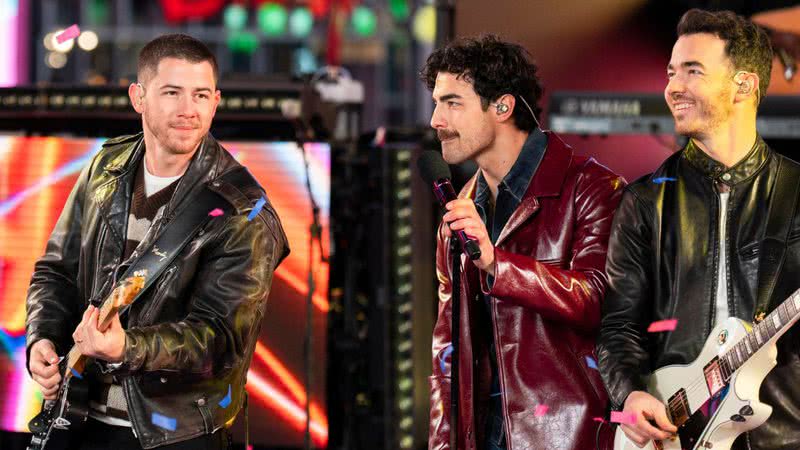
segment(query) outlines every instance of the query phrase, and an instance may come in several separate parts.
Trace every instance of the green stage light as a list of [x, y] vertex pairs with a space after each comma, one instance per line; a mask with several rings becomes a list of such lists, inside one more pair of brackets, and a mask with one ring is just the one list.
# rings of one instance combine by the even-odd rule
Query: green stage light
[[298, 7], [292, 11], [289, 17], [289, 31], [292, 36], [299, 38], [305, 38], [310, 34], [313, 27], [313, 17], [311, 11], [305, 7]]
[[241, 30], [246, 26], [248, 15], [246, 8], [238, 4], [231, 4], [225, 9], [223, 18], [224, 20], [225, 27], [230, 30]]
[[375, 32], [377, 24], [376, 16], [370, 8], [363, 6], [359, 6], [353, 9], [351, 20], [353, 29], [358, 36], [367, 37], [372, 36]]
[[389, 10], [394, 19], [400, 21], [404, 21], [409, 18], [410, 12], [410, 8], [407, 0], [389, 0]]
[[238, 32], [233, 32], [228, 36], [227, 43], [230, 50], [235, 53], [244, 53], [251, 54], [255, 52], [259, 44], [257, 36], [253, 33], [245, 31], [236, 31]]
[[258, 10], [258, 14], [257, 18], [259, 27], [266, 36], [278, 36], [285, 33], [288, 19], [288, 16], [285, 8], [281, 4], [267, 2], [261, 5]]

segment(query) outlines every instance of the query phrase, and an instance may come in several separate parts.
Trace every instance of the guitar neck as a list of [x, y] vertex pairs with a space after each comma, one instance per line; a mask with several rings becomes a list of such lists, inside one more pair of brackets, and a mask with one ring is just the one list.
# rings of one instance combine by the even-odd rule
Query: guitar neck
[[[143, 276], [136, 279], [131, 283], [125, 283], [114, 289], [111, 293], [104, 301], [99, 309], [98, 324], [98, 329], [104, 331], [109, 327], [114, 317], [120, 311], [120, 305], [125, 305], [130, 303], [135, 296], [141, 289], [143, 285]], [[73, 376], [81, 377], [88, 359], [85, 355], [81, 354], [77, 346], [73, 346], [66, 358], [66, 369], [65, 378], [69, 378]]]
[[800, 289], [798, 289], [760, 322], [754, 325], [752, 330], [747, 333], [744, 337], [722, 356], [721, 361], [722, 371], [726, 381], [754, 354], [766, 344], [778, 338], [800, 319]]

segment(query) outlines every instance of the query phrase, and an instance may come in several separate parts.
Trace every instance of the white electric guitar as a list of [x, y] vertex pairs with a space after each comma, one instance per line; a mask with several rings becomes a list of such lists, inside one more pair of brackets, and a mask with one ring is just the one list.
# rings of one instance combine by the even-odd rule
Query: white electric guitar
[[[643, 448], [650, 450], [693, 450], [698, 449], [729, 450], [734, 441], [740, 434], [758, 427], [766, 421], [772, 412], [771, 407], [759, 401], [759, 389], [764, 379], [777, 363], [776, 341], [800, 318], [800, 288], [756, 325], [734, 318], [729, 318], [713, 329], [700, 354], [691, 364], [666, 366], [654, 372], [648, 383], [648, 392], [666, 404], [669, 418], [678, 428], [677, 436], [673, 440], [652, 441]], [[638, 446], [628, 439], [620, 427], [617, 427], [613, 450], [639, 450]]]

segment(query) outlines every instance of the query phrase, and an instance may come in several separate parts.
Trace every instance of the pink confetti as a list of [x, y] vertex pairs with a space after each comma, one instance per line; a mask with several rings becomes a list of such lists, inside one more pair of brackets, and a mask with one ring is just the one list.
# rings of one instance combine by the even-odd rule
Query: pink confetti
[[611, 413], [610, 422], [614, 423], [625, 424], [635, 424], [637, 421], [635, 413], [625, 413], [618, 411], [612, 411]]
[[676, 327], [677, 323], [677, 319], [668, 319], [654, 322], [650, 324], [648, 328], [648, 332], [654, 332], [673, 331]]
[[68, 40], [73, 39], [79, 36], [81, 32], [77, 24], [73, 24], [58, 35], [56, 37], [57, 43], [61, 44]]
[[601, 417], [594, 417], [592, 420], [596, 422], [603, 423], [605, 423], [605, 420]]
[[209, 212], [209, 216], [215, 217], [222, 216], [224, 213], [224, 211], [219, 208], [216, 208]]
[[549, 408], [547, 405], [537, 405], [534, 413], [535, 417], [539, 417], [544, 416], [547, 412]]
[[252, 444], [250, 444], [247, 446], [247, 450], [253, 450], [253, 448]]

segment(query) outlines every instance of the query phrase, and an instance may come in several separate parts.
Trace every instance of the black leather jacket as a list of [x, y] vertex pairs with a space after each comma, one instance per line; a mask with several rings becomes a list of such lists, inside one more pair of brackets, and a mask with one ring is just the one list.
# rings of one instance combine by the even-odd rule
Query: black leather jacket
[[[654, 173], [638, 180], [627, 187], [614, 219], [607, 260], [609, 283], [597, 348], [599, 368], [615, 408], [621, 409], [629, 393], [634, 390], [646, 390], [645, 376], [657, 369], [670, 364], [688, 364], [698, 356], [715, 323], [715, 309], [719, 247], [719, 197], [716, 182], [730, 187], [726, 228], [727, 282], [729, 315], [752, 322], [756, 313], [760, 242], [765, 234], [767, 214], [776, 177], [778, 161], [782, 158], [758, 138], [752, 150], [740, 163], [729, 169], [709, 157], [690, 141], [686, 148], [667, 159]], [[771, 449], [799, 449], [800, 444], [800, 328], [796, 326], [778, 341], [778, 363], [761, 386], [760, 399], [775, 409], [765, 424], [738, 439], [735, 448]], [[795, 217], [790, 234], [784, 265], [766, 310], [771, 311], [800, 286], [800, 220]], [[674, 317], [678, 319], [677, 329], [669, 333], [646, 333], [650, 322]]]
[[[128, 309], [124, 363], [116, 372], [124, 389], [133, 429], [144, 449], [188, 439], [215, 431], [234, 418], [243, 402], [243, 389], [275, 268], [290, 251], [279, 218], [268, 202], [254, 220], [248, 221], [246, 216], [265, 191], [257, 184], [235, 186], [218, 180], [221, 175], [240, 166], [209, 134], [198, 149], [165, 209], [164, 220], [153, 224], [160, 231], [169, 219], [180, 220], [181, 210], [195, 191], [207, 185], [234, 206], [234, 212], [223, 220], [212, 220], [186, 245], [155, 284]], [[109, 140], [81, 174], [48, 241], [45, 254], [36, 264], [27, 300], [27, 349], [40, 338], [51, 339], [62, 356], [73, 345], [71, 336], [90, 300], [106, 298], [111, 287], [103, 288], [123, 254], [134, 175], [144, 153], [143, 136], [139, 134]], [[172, 432], [150, 423], [153, 412], [176, 419], [177, 428]], [[226, 409], [218, 405], [227, 394], [230, 386], [232, 400]]]

